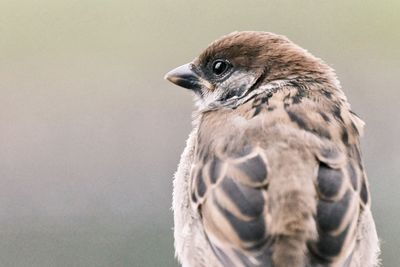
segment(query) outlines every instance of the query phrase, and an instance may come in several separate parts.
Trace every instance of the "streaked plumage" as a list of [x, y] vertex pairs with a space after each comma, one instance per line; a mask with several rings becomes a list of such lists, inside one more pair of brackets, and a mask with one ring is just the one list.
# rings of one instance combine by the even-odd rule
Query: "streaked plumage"
[[178, 258], [184, 267], [191, 266], [340, 266], [361, 267], [378, 266], [379, 245], [374, 223], [370, 211], [370, 199], [367, 180], [360, 155], [359, 137], [363, 128], [363, 122], [352, 112], [333, 71], [324, 63], [282, 36], [260, 32], [235, 32], [214, 42], [193, 62], [167, 74], [167, 78], [178, 85], [194, 90], [198, 106], [193, 130], [190, 136], [175, 177], [173, 206], [175, 223], [175, 245]]

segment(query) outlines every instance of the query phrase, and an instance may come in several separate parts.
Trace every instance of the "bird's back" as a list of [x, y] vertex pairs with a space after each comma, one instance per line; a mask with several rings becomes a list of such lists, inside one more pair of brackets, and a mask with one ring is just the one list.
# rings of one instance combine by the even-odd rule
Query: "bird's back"
[[224, 266], [332, 266], [345, 266], [357, 245], [357, 229], [360, 214], [369, 207], [369, 195], [361, 160], [358, 141], [359, 131], [362, 127], [359, 119], [349, 111], [344, 104], [331, 102], [331, 106], [318, 104], [301, 95], [299, 88], [294, 87], [287, 90], [275, 93], [272, 97], [262, 93], [236, 109], [222, 109], [207, 112], [201, 115], [190, 186], [192, 206], [199, 211], [206, 236], [212, 249]]

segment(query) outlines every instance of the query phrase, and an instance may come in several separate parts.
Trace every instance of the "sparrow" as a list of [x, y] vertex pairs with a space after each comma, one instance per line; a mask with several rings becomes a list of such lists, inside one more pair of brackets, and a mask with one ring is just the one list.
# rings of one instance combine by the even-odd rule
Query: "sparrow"
[[228, 34], [213, 42], [194, 60], [167, 73], [165, 78], [175, 84], [190, 90], [194, 93], [196, 108], [194, 114], [193, 129], [188, 139], [174, 178], [173, 188], [174, 235], [176, 255], [183, 267], [245, 266], [250, 267], [262, 266], [287, 267], [370, 267], [379, 265], [379, 241], [370, 208], [371, 201], [368, 183], [361, 156], [359, 139], [362, 134], [364, 123], [351, 109], [333, 69], [322, 61], [283, 36], [265, 32], [245, 31]]

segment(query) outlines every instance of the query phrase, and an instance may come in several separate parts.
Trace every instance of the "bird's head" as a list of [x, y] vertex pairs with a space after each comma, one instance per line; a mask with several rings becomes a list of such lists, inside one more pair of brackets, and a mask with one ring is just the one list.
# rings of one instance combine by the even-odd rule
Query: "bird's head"
[[331, 69], [319, 59], [313, 56], [305, 50], [296, 45], [283, 36], [265, 32], [246, 31], [244, 32], [234, 32], [220, 38], [212, 43], [196, 58], [191, 62], [174, 69], [166, 74], [165, 78], [177, 85], [192, 90], [198, 98], [201, 107], [207, 107], [211, 105], [223, 105], [227, 103], [232, 103], [247, 96], [251, 92], [258, 90], [277, 90], [284, 83], [292, 81], [299, 83], [311, 81], [336, 83], [336, 78]]

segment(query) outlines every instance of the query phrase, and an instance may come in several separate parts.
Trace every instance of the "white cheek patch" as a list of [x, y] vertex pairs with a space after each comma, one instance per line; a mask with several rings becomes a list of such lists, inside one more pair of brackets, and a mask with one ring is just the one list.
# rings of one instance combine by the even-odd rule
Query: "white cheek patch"
[[230, 77], [222, 83], [220, 84], [219, 88], [221, 88], [223, 92], [227, 92], [228, 90], [232, 90], [242, 88], [248, 89], [255, 82], [257, 77], [254, 73], [250, 72], [233, 72]]
[[[196, 104], [200, 109], [203, 109], [212, 106], [216, 102], [220, 100], [222, 96], [228, 92], [228, 91], [237, 89], [239, 91], [243, 91], [242, 94], [244, 94], [253, 84], [256, 80], [257, 76], [255, 74], [247, 72], [233, 72], [229, 78], [216, 87], [214, 91], [209, 91], [207, 90], [203, 91], [203, 97], [201, 98], [197, 97]], [[239, 98], [241, 96], [233, 96], [232, 99]]]

